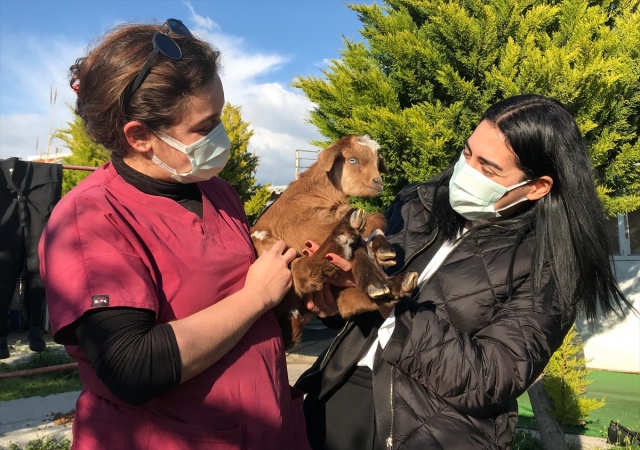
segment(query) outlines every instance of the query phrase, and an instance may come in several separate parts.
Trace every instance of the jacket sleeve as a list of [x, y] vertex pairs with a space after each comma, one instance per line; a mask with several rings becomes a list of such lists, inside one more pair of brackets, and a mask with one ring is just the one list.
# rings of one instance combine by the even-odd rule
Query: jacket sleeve
[[495, 308], [488, 324], [473, 334], [462, 332], [451, 325], [449, 321], [438, 316], [431, 302], [404, 301], [396, 306], [396, 328], [382, 355], [387, 361], [460, 411], [476, 417], [490, 416], [504, 407], [505, 403], [520, 396], [535, 380], [545, 367], [554, 351], [559, 347], [570, 326], [559, 313], [548, 312], [534, 306], [528, 283], [521, 283], [510, 299]]

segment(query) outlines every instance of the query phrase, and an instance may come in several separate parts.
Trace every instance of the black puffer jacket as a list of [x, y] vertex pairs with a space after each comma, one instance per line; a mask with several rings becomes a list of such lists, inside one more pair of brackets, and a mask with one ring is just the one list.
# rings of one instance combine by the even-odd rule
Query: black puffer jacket
[[[412, 299], [400, 302], [395, 308], [396, 322], [394, 332], [373, 372], [373, 385], [377, 440], [395, 449], [509, 449], [517, 421], [517, 398], [533, 383], [560, 344], [570, 325], [555, 306], [545, 311], [542, 299], [533, 293], [530, 273], [533, 256], [531, 239], [521, 242], [514, 236], [491, 240], [476, 238], [470, 232], [448, 256], [437, 271]], [[399, 259], [398, 270], [411, 269], [421, 272], [439, 245], [437, 229], [425, 230], [433, 201], [433, 186], [426, 183], [405, 188], [388, 211], [389, 227], [388, 239], [397, 247]], [[298, 381], [297, 386], [308, 392], [306, 406], [310, 408], [341, 382], [349, 368], [356, 364], [375, 338], [382, 318], [376, 313], [362, 315], [347, 323], [326, 352]], [[508, 283], [510, 268], [512, 272], [512, 284]]]

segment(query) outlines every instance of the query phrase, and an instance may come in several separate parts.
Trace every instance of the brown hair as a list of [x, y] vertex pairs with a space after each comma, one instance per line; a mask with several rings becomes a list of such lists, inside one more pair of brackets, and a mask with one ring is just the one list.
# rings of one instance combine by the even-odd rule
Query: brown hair
[[188, 106], [189, 97], [200, 93], [205, 86], [213, 80], [219, 69], [219, 52], [202, 40], [170, 34], [182, 51], [182, 57], [178, 62], [157, 53], [146, 78], [130, 100], [126, 101], [127, 90], [142, 68], [153, 49], [152, 36], [157, 30], [168, 32], [159, 25], [124, 24], [113, 29], [99, 39], [93, 49], [84, 57], [78, 59], [70, 69], [70, 84], [77, 93], [75, 113], [83, 120], [89, 137], [122, 157], [130, 150], [123, 131], [124, 124], [135, 119], [154, 131], [164, 131], [179, 121]]

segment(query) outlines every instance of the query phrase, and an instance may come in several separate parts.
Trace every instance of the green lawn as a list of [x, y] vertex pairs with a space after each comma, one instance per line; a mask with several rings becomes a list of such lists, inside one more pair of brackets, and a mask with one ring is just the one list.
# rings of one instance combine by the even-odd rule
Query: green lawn
[[[587, 378], [594, 381], [588, 386], [586, 396], [597, 399], [605, 398], [606, 402], [605, 406], [591, 412], [589, 416], [585, 427], [569, 426], [565, 428], [565, 432], [572, 434], [578, 434], [599, 437], [606, 437], [606, 431], [611, 420], [617, 421], [631, 430], [640, 431], [640, 374], [632, 374], [593, 370]], [[537, 429], [528, 395], [526, 393], [518, 399], [519, 409], [519, 427], [531, 429]]]

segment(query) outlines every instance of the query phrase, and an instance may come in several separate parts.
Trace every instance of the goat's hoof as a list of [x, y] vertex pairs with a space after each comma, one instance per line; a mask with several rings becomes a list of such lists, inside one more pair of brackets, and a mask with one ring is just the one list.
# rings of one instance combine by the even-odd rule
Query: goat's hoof
[[381, 266], [386, 267], [396, 265], [396, 252], [386, 238], [384, 234], [380, 229], [375, 229], [370, 235], [367, 241], [367, 251], [369, 258], [376, 262]]
[[350, 217], [350, 223], [351, 227], [357, 230], [359, 230], [364, 226], [365, 220], [365, 211], [361, 209], [355, 209], [352, 213]]
[[387, 285], [376, 286], [374, 285], [368, 285], [366, 289], [367, 295], [373, 299], [377, 299], [389, 296], [392, 293]]
[[409, 294], [417, 287], [418, 279], [418, 273], [413, 271], [406, 273], [403, 278], [401, 290], [401, 293], [405, 295]]

